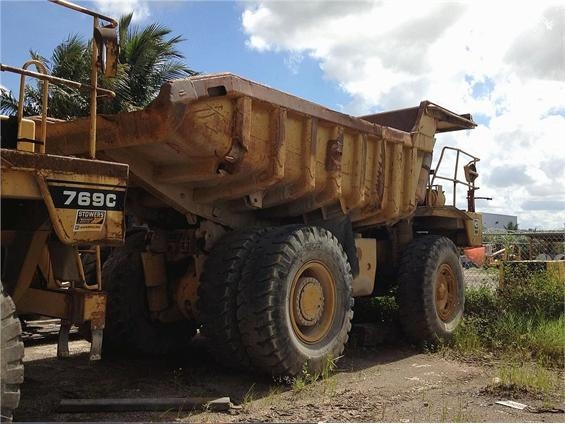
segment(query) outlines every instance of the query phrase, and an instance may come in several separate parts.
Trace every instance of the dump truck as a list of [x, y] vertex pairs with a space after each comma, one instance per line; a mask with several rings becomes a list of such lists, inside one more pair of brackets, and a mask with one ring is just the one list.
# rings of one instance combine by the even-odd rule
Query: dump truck
[[[101, 359], [102, 338], [105, 321], [106, 295], [101, 286], [100, 246], [115, 246], [123, 244], [125, 231], [124, 209], [129, 169], [127, 165], [96, 159], [96, 100], [99, 95], [114, 96], [113, 92], [97, 87], [97, 75], [100, 67], [109, 78], [115, 73], [117, 53], [117, 22], [113, 19], [61, 0], [51, 1], [94, 17], [93, 29], [96, 39], [92, 44], [93, 51], [92, 82], [88, 85], [51, 76], [41, 61], [31, 60], [19, 68], [1, 64], [0, 69], [21, 75], [18, 109], [16, 116], [0, 116], [1, 136], [1, 306], [1, 420], [11, 420], [20, 398], [20, 386], [24, 377], [21, 317], [36, 316], [56, 318], [61, 320], [57, 352], [59, 358], [69, 357], [69, 332], [73, 324], [88, 327], [91, 342], [90, 361]], [[50, 154], [46, 130], [49, 87], [52, 83], [91, 91], [90, 131], [86, 133], [88, 152], [82, 158]], [[42, 86], [42, 115], [29, 119], [23, 116], [26, 76], [40, 79]], [[84, 255], [91, 257], [93, 265], [91, 271], [82, 266]], [[33, 66], [37, 67], [37, 72], [29, 70]]]
[[[157, 354], [179, 350], [200, 328], [221, 364], [258, 370], [275, 375], [295, 375], [305, 369], [314, 374], [342, 354], [351, 328], [354, 298], [381, 295], [396, 287], [402, 325], [408, 337], [415, 342], [449, 338], [461, 320], [464, 306], [463, 276], [460, 261], [460, 248], [481, 245], [482, 222], [474, 207], [478, 158], [457, 149], [445, 148], [440, 157], [451, 155], [466, 177], [430, 169], [436, 133], [475, 128], [471, 115], [459, 115], [427, 100], [412, 108], [358, 117], [350, 116], [232, 74], [225, 73], [194, 76], [165, 83], [154, 101], [145, 110], [98, 116], [97, 157], [128, 164], [131, 173], [126, 208], [130, 225], [124, 246], [103, 251], [102, 285], [109, 295], [103, 350], [134, 353]], [[54, 154], [80, 156], [87, 152], [88, 120], [47, 123], [50, 140], [48, 151]], [[457, 208], [455, 189], [452, 202], [447, 201], [442, 183], [467, 188], [467, 210]]]

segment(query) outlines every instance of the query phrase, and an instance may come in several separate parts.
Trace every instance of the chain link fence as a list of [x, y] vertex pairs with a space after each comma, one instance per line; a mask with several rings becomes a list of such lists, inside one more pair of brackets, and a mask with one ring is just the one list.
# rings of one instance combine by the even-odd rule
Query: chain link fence
[[487, 286], [495, 288], [507, 281], [510, 274], [518, 278], [527, 278], [529, 274], [544, 271], [554, 274], [559, 278], [565, 279], [563, 274], [565, 267], [565, 230], [541, 230], [533, 231], [511, 230], [488, 230], [483, 233], [483, 247], [464, 251], [461, 260], [464, 270], [465, 283], [467, 287]]

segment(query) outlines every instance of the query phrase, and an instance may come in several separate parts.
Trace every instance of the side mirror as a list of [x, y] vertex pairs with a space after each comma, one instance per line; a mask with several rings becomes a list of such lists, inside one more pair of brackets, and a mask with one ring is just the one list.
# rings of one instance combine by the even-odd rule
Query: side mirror
[[98, 49], [98, 54], [97, 63], [104, 76], [109, 77], [115, 77], [117, 74], [117, 69], [119, 54], [118, 34], [117, 29], [111, 26], [107, 26], [105, 27], [95, 27], [93, 36]]
[[470, 161], [467, 165], [464, 166], [464, 170], [465, 178], [468, 183], [473, 183], [479, 175], [478, 171], [477, 173], [476, 165], [474, 161]]

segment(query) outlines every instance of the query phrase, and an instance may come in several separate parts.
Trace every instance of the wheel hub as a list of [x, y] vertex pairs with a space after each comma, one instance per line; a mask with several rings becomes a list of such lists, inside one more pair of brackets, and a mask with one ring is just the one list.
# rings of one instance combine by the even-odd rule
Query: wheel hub
[[457, 291], [456, 284], [456, 279], [452, 268], [446, 264], [442, 264], [439, 269], [436, 284], [435, 296], [436, 304], [436, 310], [441, 320], [445, 322], [449, 322], [455, 314], [457, 309], [456, 292]]
[[296, 318], [300, 326], [306, 326], [310, 327], [316, 325], [322, 316], [324, 309], [324, 296], [322, 286], [316, 278], [310, 277], [303, 277], [298, 280], [296, 290], [296, 301], [294, 302], [295, 308]]
[[297, 338], [303, 343], [311, 345], [319, 343], [329, 334], [337, 309], [335, 282], [328, 268], [321, 262], [317, 260], [310, 260], [302, 265], [295, 275], [291, 284], [289, 296], [289, 316], [293, 331]]

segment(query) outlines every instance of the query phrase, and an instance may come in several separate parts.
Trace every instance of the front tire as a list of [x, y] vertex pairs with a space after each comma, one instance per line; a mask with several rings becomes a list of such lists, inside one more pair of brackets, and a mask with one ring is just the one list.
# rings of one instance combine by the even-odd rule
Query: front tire
[[1, 421], [11, 421], [12, 419], [14, 410], [18, 407], [20, 398], [20, 386], [23, 382], [24, 376], [24, 367], [23, 363], [24, 351], [24, 346], [22, 340], [22, 330], [20, 322], [15, 313], [16, 308], [10, 296], [4, 293], [2, 286], [1, 299], [1, 391]]
[[451, 240], [445, 237], [435, 236], [426, 236], [414, 240], [407, 248], [402, 256], [399, 270], [397, 299], [401, 323], [405, 333], [412, 341], [418, 343], [444, 341], [450, 339], [463, 317], [464, 305], [464, 279], [457, 249]]
[[271, 374], [295, 376], [305, 369], [311, 374], [320, 373], [329, 361], [337, 359], [343, 351], [351, 326], [353, 300], [351, 296], [352, 275], [346, 254], [337, 239], [327, 230], [316, 227], [299, 227], [293, 226], [274, 229], [264, 236], [254, 255], [245, 268], [238, 296], [238, 319], [243, 342], [254, 366]]

